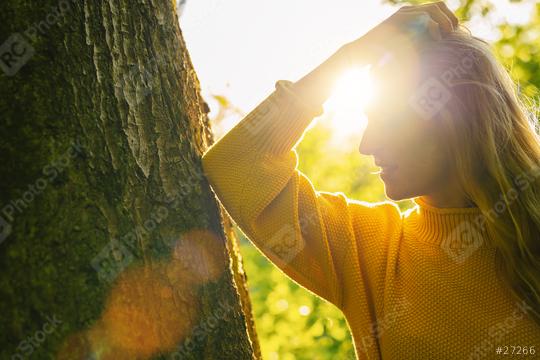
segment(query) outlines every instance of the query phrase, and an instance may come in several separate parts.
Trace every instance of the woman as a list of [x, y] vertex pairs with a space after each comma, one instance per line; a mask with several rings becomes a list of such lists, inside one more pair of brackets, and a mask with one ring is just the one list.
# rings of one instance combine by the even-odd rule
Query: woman
[[[233, 219], [253, 243], [292, 279], [342, 310], [351, 329], [357, 356], [363, 359], [459, 359], [497, 358], [501, 355], [535, 357], [540, 341], [540, 185], [540, 138], [515, 93], [513, 83], [484, 42], [466, 32], [442, 2], [403, 8], [359, 39], [345, 45], [313, 71], [296, 82], [277, 80], [276, 90], [203, 155], [203, 167], [213, 189]], [[346, 198], [343, 193], [329, 193], [315, 190], [308, 178], [297, 169], [298, 156], [294, 149], [312, 119], [322, 113], [322, 104], [328, 97], [336, 76], [349, 65], [371, 65], [379, 89], [367, 112], [369, 122], [360, 144], [361, 153], [372, 156], [381, 168], [387, 196], [394, 200], [413, 198], [417, 206], [402, 214], [393, 202], [370, 203]]]

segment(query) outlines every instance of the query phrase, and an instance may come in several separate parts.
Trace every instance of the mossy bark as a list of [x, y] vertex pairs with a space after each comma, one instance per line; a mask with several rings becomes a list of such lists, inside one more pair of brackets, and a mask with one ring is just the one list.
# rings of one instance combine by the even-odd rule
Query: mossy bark
[[200, 157], [213, 140], [197, 78], [180, 31], [172, 1], [76, 1], [72, 0], [34, 1], [3, 0], [0, 5], [0, 60], [2, 64], [0, 86], [1, 179], [0, 184], [0, 307], [3, 313], [0, 328], [0, 358], [74, 358], [249, 359], [260, 358], [242, 267], [232, 232], [202, 173]]

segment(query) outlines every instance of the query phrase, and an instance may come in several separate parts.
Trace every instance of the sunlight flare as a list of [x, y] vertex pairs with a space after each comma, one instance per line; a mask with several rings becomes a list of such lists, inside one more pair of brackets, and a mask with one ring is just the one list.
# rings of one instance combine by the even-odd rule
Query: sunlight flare
[[329, 115], [329, 121], [335, 137], [339, 140], [349, 136], [358, 136], [362, 131], [365, 125], [366, 119], [364, 112], [364, 108], [371, 99], [373, 92], [373, 83], [369, 73], [369, 67], [349, 69], [345, 72], [336, 80], [331, 96], [324, 104], [325, 110]]

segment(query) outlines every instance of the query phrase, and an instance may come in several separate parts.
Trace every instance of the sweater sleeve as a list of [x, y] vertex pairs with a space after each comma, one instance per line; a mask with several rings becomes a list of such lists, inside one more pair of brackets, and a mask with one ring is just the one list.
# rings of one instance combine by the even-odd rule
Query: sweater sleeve
[[[213, 190], [233, 220], [256, 247], [288, 276], [312, 292], [341, 308], [349, 295], [344, 289], [360, 289], [367, 294], [366, 285], [373, 286], [383, 280], [387, 243], [386, 238], [397, 231], [400, 224], [399, 208], [391, 203], [375, 204], [351, 201], [342, 193], [330, 193], [315, 190], [309, 179], [297, 169], [298, 157], [294, 147], [302, 138], [305, 130], [313, 118], [322, 114], [322, 105], [311, 103], [294, 90], [294, 83], [286, 80], [278, 80], [274, 91], [232, 129], [205, 152], [202, 158], [203, 169]], [[368, 273], [361, 273], [358, 255], [359, 250], [367, 259], [372, 255], [379, 258], [370, 260], [373, 277]], [[352, 216], [358, 217], [358, 221], [353, 221]]]

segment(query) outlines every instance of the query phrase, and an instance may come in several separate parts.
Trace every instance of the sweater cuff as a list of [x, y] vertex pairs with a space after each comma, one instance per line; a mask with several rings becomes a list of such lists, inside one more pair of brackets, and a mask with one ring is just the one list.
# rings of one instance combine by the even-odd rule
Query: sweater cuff
[[289, 152], [302, 137], [305, 130], [314, 118], [323, 114], [323, 105], [313, 103], [303, 97], [295, 91], [293, 82], [286, 80], [278, 80], [275, 84], [275, 91], [256, 108], [247, 118], [242, 121], [242, 125], [254, 142], [256, 149], [263, 152], [269, 152], [275, 154], [283, 154]]

